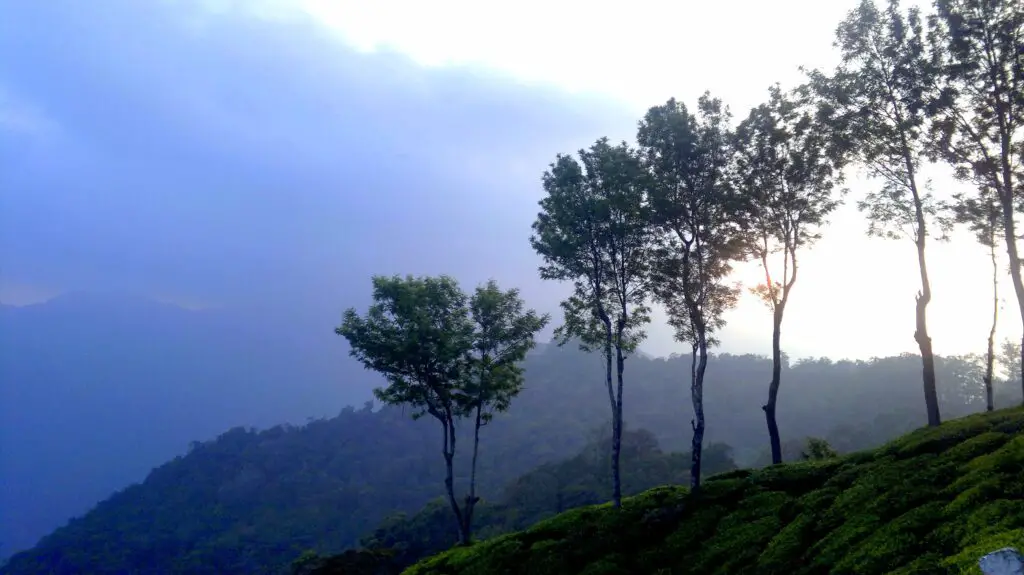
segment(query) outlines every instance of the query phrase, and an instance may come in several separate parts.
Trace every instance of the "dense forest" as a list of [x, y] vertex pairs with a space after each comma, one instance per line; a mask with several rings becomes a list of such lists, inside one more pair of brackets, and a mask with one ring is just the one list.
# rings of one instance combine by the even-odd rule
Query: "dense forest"
[[[735, 116], [725, 101], [706, 91], [692, 106], [674, 98], [651, 108], [638, 121], [634, 144], [601, 137], [575, 154], [559, 154], [542, 175], [543, 195], [532, 231], [522, 234], [540, 258], [539, 277], [571, 287], [551, 345], [537, 351], [536, 336], [552, 319], [528, 308], [517, 290], [489, 282], [467, 292], [452, 276], [374, 276], [372, 305], [348, 308], [335, 332], [348, 343], [350, 356], [386, 381], [373, 392], [384, 408], [346, 411], [336, 419], [258, 432], [237, 429], [154, 471], [143, 484], [122, 491], [10, 562], [8, 572], [140, 571], [245, 572], [281, 569], [302, 552], [305, 566], [319, 570], [318, 556], [363, 543], [369, 553], [405, 564], [454, 542], [464, 547], [578, 505], [608, 500], [613, 518], [627, 516], [624, 496], [661, 483], [686, 483], [688, 499], [722, 488], [704, 478], [737, 466], [770, 465], [868, 448], [923, 424], [935, 429], [948, 419], [1023, 401], [1024, 347], [1012, 341], [997, 347], [1000, 278], [1007, 269], [1023, 324], [1024, 294], [1017, 219], [1024, 196], [1024, 4], [1007, 0], [938, 0], [926, 10], [863, 0], [835, 29], [840, 61], [835, 70], [806, 70], [801, 86], [768, 86], [764, 103]], [[785, 311], [798, 290], [804, 255], [825, 235], [853, 173], [867, 176], [856, 205], [866, 219], [865, 233], [914, 245], [912, 264], [921, 279], [907, 333], [920, 353], [865, 362], [801, 361], [791, 365], [785, 353]], [[977, 296], [992, 302], [992, 328], [977, 357], [947, 358], [935, 355], [927, 311], [933, 295], [928, 248], [956, 226], [970, 230], [992, 256], [992, 290]], [[772, 344], [768, 357], [714, 356], [727, 316], [744, 289], [765, 301]], [[658, 305], [685, 354], [658, 361], [637, 355]], [[956, 193], [935, 191], [927, 175], [932, 168], [948, 171], [960, 182]], [[744, 261], [759, 264], [764, 282], [740, 286], [732, 272]], [[907, 462], [885, 451], [873, 461], [891, 475], [919, 453], [910, 446]], [[990, 425], [1010, 447], [1020, 444], [1012, 429]], [[834, 467], [820, 467], [811, 474], [817, 489]], [[412, 512], [428, 506], [412, 518], [387, 517], [390, 511]], [[822, 311], [822, 332], [840, 329]], [[974, 458], [945, 462], [943, 473]], [[870, 573], [886, 566], [865, 561]], [[755, 498], [763, 486], [746, 486]]]
[[[281, 426], [265, 430], [234, 429], [213, 440], [194, 444], [189, 453], [155, 469], [143, 483], [123, 489], [43, 540], [32, 550], [13, 556], [5, 573], [126, 571], [131, 572], [287, 572], [291, 563], [308, 550], [324, 556], [355, 547], [397, 549], [398, 559], [406, 563], [449, 546], [458, 538], [447, 502], [441, 500], [443, 471], [438, 432], [429, 420], [412, 421], [406, 409], [366, 405], [300, 426]], [[607, 454], [610, 431], [607, 399], [582, 382], [600, 380], [604, 366], [573, 346], [541, 345], [524, 361], [526, 385], [510, 409], [484, 430], [479, 475], [482, 502], [478, 517], [478, 537], [528, 526], [536, 520], [576, 505], [607, 501], [612, 493]], [[920, 357], [911, 355], [863, 361], [806, 360], [785, 366], [787, 401], [780, 404], [787, 460], [799, 459], [806, 437], [822, 437], [842, 453], [874, 446], [927, 422], [920, 401]], [[678, 383], [678, 372], [689, 367], [689, 356], [656, 359], [637, 356], [630, 361], [634, 376], [626, 404], [623, 461], [624, 494], [630, 495], [662, 483], [686, 483], [688, 475], [687, 392]], [[769, 464], [771, 457], [750, 391], [762, 387], [770, 358], [723, 354], [709, 360], [707, 412], [710, 421], [705, 459], [710, 475], [725, 468]], [[941, 407], [952, 417], [985, 409], [977, 358], [938, 358]], [[1001, 376], [996, 385], [998, 407], [1016, 404], [1015, 386]], [[458, 485], [464, 485], [465, 459], [457, 473]]]

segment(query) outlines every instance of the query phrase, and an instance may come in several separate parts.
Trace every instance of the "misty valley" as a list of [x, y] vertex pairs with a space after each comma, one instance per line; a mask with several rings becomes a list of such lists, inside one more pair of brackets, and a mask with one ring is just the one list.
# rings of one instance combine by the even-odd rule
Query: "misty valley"
[[[410, 43], [374, 56], [381, 38], [323, 56], [358, 14], [311, 2], [137, 4], [110, 0], [92, 11], [61, 2], [17, 5], [0, 24], [0, 51], [20, 56], [0, 66], [0, 156], [0, 258], [0, 574], [583, 575], [749, 574], [792, 575], [1023, 574], [1024, 566], [1024, 272], [1019, 247], [1024, 199], [1024, 3], [1011, 0], [850, 0], [832, 31], [832, 64], [799, 67], [798, 79], [759, 87], [754, 107], [728, 88], [667, 98], [623, 124], [624, 103], [597, 106], [569, 88], [570, 59], [559, 91], [525, 84], [526, 72], [491, 79], [497, 63], [417, 54]], [[752, 39], [744, 53], [808, 44], [835, 5], [794, 8], [752, 2], [737, 23], [787, 10], [816, 24], [772, 31], [774, 48]], [[577, 64], [608, 60], [604, 76], [658, 68], [653, 9], [643, 8], [649, 39], [625, 69], [597, 51], [575, 56]], [[444, 22], [410, 7], [397, 11], [440, 38]], [[593, 29], [597, 6], [558, 30]], [[728, 70], [729, 81], [748, 80], [753, 71]]]

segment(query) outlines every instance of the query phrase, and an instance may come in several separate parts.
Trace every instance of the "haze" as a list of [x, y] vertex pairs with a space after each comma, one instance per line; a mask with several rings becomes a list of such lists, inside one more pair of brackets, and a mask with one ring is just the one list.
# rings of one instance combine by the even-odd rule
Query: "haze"
[[[601, 136], [631, 140], [643, 111], [674, 96], [692, 105], [705, 89], [726, 100], [737, 119], [765, 98], [773, 81], [790, 88], [802, 79], [799, 66], [830, 67], [834, 29], [854, 1], [654, 1], [620, 4], [518, 2], [500, 7], [465, 1], [432, 2], [297, 0], [102, 0], [0, 0], [0, 303], [22, 309], [70, 293], [83, 324], [116, 310], [126, 319], [116, 336], [165, 363], [147, 364], [91, 332], [67, 332], [61, 341], [38, 337], [54, 348], [89, 343], [79, 355], [97, 365], [139, 362], [130, 383], [98, 370], [60, 388], [34, 387], [71, 374], [78, 364], [58, 362], [41, 369], [13, 351], [0, 353], [3, 401], [4, 506], [31, 500], [28, 489], [44, 481], [76, 481], [76, 499], [7, 512], [0, 539], [23, 548], [57, 524], [183, 449], [188, 439], [205, 439], [233, 425], [266, 425], [337, 413], [344, 404], [366, 401], [374, 380], [346, 356], [346, 347], [332, 331], [347, 306], [366, 307], [374, 274], [451, 274], [469, 287], [493, 278], [503, 286], [518, 287], [529, 306], [556, 315], [568, 288], [541, 281], [528, 239], [542, 193], [540, 176], [556, 154], [577, 151]], [[802, 256], [801, 277], [786, 316], [783, 346], [789, 357], [867, 358], [915, 352], [913, 303], [918, 284], [913, 244], [866, 238], [867, 223], [854, 208], [857, 199], [878, 184], [851, 174], [849, 195], [816, 248]], [[982, 353], [988, 332], [990, 273], [986, 252], [959, 231], [957, 242], [928, 247], [934, 294], [928, 318], [937, 355]], [[129, 412], [160, 441], [140, 447], [132, 468], [109, 476], [67, 463], [35, 442], [53, 440], [73, 456], [80, 447], [103, 445], [111, 459], [133, 439], [105, 422]], [[749, 295], [730, 314], [719, 352], [769, 354], [771, 316], [762, 304]], [[140, 300], [224, 314], [206, 324], [202, 341]], [[684, 351], [658, 313], [642, 349], [658, 357]], [[1011, 298], [998, 338], [1020, 338], [1008, 280], [1002, 292]], [[943, 168], [930, 173], [935, 193], [945, 197], [959, 188]], [[10, 313], [0, 327], [14, 341], [31, 341]], [[738, 268], [737, 278], [752, 286], [762, 273], [752, 264]], [[158, 342], [143, 338], [146, 329], [169, 337]], [[106, 384], [124, 386], [108, 397], [99, 392]], [[270, 347], [283, 352], [272, 360], [258, 355]], [[203, 372], [195, 357], [217, 368]], [[190, 351], [170, 353], [171, 342]]]
[[[549, 10], [530, 2], [499, 13], [452, 0], [426, 9], [413, 3], [171, 1], [149, 4], [110, 0], [94, 7], [68, 1], [12, 3], [0, 29], [5, 58], [0, 65], [0, 144], [2, 148], [2, 302], [19, 305], [73, 289], [133, 292], [189, 306], [245, 306], [284, 317], [305, 317], [327, 330], [345, 306], [365, 301], [372, 273], [451, 273], [471, 284], [491, 277], [521, 286], [530, 303], [553, 311], [562, 292], [535, 279], [537, 259], [526, 240], [540, 194], [539, 175], [554, 155], [588, 145], [600, 135], [629, 139], [640, 112], [672, 95], [691, 102], [706, 88], [723, 97], [738, 115], [761, 100], [771, 81], [799, 82], [798, 65], [828, 66], [833, 28], [852, 2], [715, 3], [645, 2], [625, 10], [563, 2]], [[916, 282], [911, 244], [864, 239], [865, 224], [852, 205], [871, 183], [855, 178], [851, 195], [822, 244], [806, 259], [797, 297], [787, 318], [786, 348], [795, 356], [867, 357], [914, 350], [912, 302]], [[971, 241], [934, 248], [934, 339], [938, 353], [979, 352], [987, 329], [985, 256]], [[768, 314], [750, 298], [733, 313], [725, 351], [761, 353], [767, 348]], [[661, 356], [679, 349], [657, 321], [646, 349]], [[907, 328], [876, 332], [875, 321], [903, 317]], [[947, 193], [957, 185], [937, 173], [936, 190]], [[824, 339], [816, 334], [836, 324], [845, 326]], [[706, 22], [729, 22], [728, 34]]]

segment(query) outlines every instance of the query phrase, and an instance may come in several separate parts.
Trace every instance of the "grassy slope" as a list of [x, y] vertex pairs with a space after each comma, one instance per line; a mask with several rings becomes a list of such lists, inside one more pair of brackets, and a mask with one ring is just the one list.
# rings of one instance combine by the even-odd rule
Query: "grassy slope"
[[497, 537], [467, 548], [457, 548], [424, 561], [406, 571], [406, 575], [569, 574], [773, 574], [978, 573], [977, 560], [986, 553], [1010, 544], [1024, 550], [1024, 408], [971, 416], [912, 433], [882, 447], [833, 460], [774, 466], [758, 470], [729, 472], [707, 480], [698, 497], [681, 487], [663, 486], [624, 501], [620, 512], [603, 505], [576, 509], [540, 523], [525, 531]]

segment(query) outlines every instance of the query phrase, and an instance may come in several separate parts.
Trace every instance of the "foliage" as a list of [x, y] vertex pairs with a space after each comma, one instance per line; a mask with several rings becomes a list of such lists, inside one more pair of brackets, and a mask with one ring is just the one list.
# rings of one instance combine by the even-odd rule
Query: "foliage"
[[[1018, 245], [1018, 218], [1024, 204], [1024, 40], [1024, 6], [1020, 2], [981, 0], [937, 0], [931, 35], [933, 59], [938, 69], [939, 94], [931, 106], [936, 118], [932, 130], [933, 150], [953, 167], [957, 178], [975, 184], [976, 196], [958, 198], [961, 220], [965, 215], [984, 245], [988, 245], [995, 266], [995, 233], [1002, 232], [1019, 311], [1024, 322], [1024, 282]], [[993, 356], [994, 327], [989, 338], [989, 359]], [[1024, 367], [1023, 355], [1016, 362]], [[998, 280], [994, 276], [994, 291]]]
[[979, 243], [988, 248], [992, 269], [992, 319], [987, 341], [985, 361], [986, 370], [982, 378], [986, 387], [987, 409], [990, 411], [994, 409], [994, 374], [996, 357], [995, 342], [999, 313], [999, 276], [1000, 268], [997, 257], [997, 239], [1001, 229], [1001, 212], [997, 197], [987, 186], [978, 197], [969, 197], [963, 194], [954, 194], [954, 201], [945, 205], [944, 208], [951, 213], [955, 223], [966, 225], [974, 234]]
[[927, 324], [927, 308], [932, 298], [926, 255], [927, 238], [938, 230], [945, 233], [951, 225], [921, 175], [922, 164], [930, 159], [928, 135], [933, 114], [932, 103], [936, 96], [937, 67], [928, 54], [920, 8], [901, 9], [899, 0], [890, 0], [883, 11], [870, 0], [862, 1], [837, 28], [835, 45], [841, 50], [841, 62], [830, 79], [814, 72], [812, 80], [822, 101], [821, 115], [839, 142], [831, 147], [846, 153], [852, 153], [873, 179], [880, 180], [882, 189], [869, 192], [857, 207], [869, 217], [868, 234], [895, 239], [910, 239], [915, 245], [921, 286], [915, 301], [915, 339], [922, 355], [924, 393], [929, 425], [937, 425], [942, 420], [937, 398], [934, 354]]
[[454, 279], [447, 277], [434, 278], [394, 277], [373, 277], [373, 303], [365, 317], [360, 317], [354, 308], [346, 310], [342, 325], [334, 330], [349, 342], [351, 354], [367, 368], [381, 373], [390, 385], [373, 390], [377, 399], [388, 405], [407, 405], [413, 407], [413, 418], [429, 414], [447, 426], [457, 413], [456, 395], [467, 371], [467, 356], [473, 344], [473, 326], [469, 319], [466, 298]]
[[724, 280], [731, 271], [731, 262], [740, 256], [744, 245], [737, 231], [735, 214], [740, 205], [726, 178], [729, 161], [729, 114], [720, 101], [705, 93], [699, 101], [697, 115], [690, 112], [684, 104], [673, 99], [649, 110], [640, 124], [637, 138], [642, 156], [652, 174], [649, 196], [653, 221], [659, 232], [660, 245], [656, 254], [653, 286], [656, 299], [665, 306], [678, 341], [692, 343], [698, 339], [698, 330], [704, 330], [708, 345], [716, 345], [716, 332], [725, 326], [724, 312], [734, 305], [738, 294], [736, 287]]
[[[41, 541], [34, 549], [15, 555], [2, 573], [188, 572], [268, 573], [286, 569], [306, 549], [328, 556], [354, 546], [396, 511], [412, 515], [444, 493], [437, 479], [444, 467], [437, 454], [435, 423], [422, 419], [414, 422], [400, 406], [371, 409], [369, 405], [301, 426], [281, 426], [261, 431], [235, 429], [209, 441], [199, 442], [188, 453], [153, 470], [144, 481], [120, 491]], [[590, 431], [599, 427], [607, 439], [608, 402], [584, 382], [599, 380], [604, 368], [576, 348], [542, 345], [525, 359], [525, 386], [507, 414], [487, 426], [487, 448], [481, 451], [479, 465], [481, 538], [489, 536], [487, 501], [502, 502], [519, 478], [538, 468], [577, 456], [595, 442]], [[786, 369], [791, 400], [779, 408], [792, 437], [822, 436], [842, 454], [874, 446], [925, 423], [920, 404], [920, 357], [910, 355], [866, 361], [803, 360]], [[729, 444], [738, 465], [754, 464], [763, 450], [763, 423], [750, 417], [749, 388], [761, 385], [771, 361], [763, 357], [724, 355], [710, 357], [708, 416], [715, 424], [708, 429], [705, 463], [711, 468], [717, 442]], [[693, 417], [677, 375], [691, 366], [689, 355], [667, 359], [632, 358], [636, 382], [624, 410], [627, 445], [633, 429], [648, 428], [666, 452], [684, 453], [690, 446], [678, 423]], [[938, 362], [944, 411], [952, 416], [984, 410], [974, 364], [956, 357]], [[631, 491], [632, 479], [644, 467], [632, 462], [629, 448], [624, 449], [624, 490]], [[1015, 385], [997, 385], [997, 407], [1016, 403]], [[448, 527], [437, 538], [452, 545], [458, 538], [449, 511], [440, 516]], [[456, 461], [456, 486], [466, 488], [469, 460]], [[526, 496], [548, 477], [538, 471], [516, 497]], [[472, 427], [462, 426], [459, 441], [471, 440]], [[785, 459], [796, 459], [803, 446], [796, 443]], [[565, 490], [565, 502], [577, 496]], [[609, 491], [593, 491], [604, 499]], [[952, 384], [961, 380], [974, 388]]]
[[990, 188], [986, 188], [983, 192], [974, 196], [969, 196], [962, 193], [953, 194], [953, 202], [945, 203], [942, 207], [950, 213], [954, 223], [965, 225], [975, 236], [978, 242], [983, 246], [991, 248], [998, 247], [997, 242], [998, 234], [1002, 231], [1001, 212], [997, 198]]
[[929, 105], [934, 97], [936, 68], [927, 54], [924, 29], [919, 9], [914, 6], [904, 13], [897, 0], [888, 0], [888, 5], [881, 10], [870, 0], [862, 0], [837, 29], [837, 43], [843, 59], [831, 78], [812, 74], [827, 111], [826, 119], [832, 127], [837, 148], [852, 152], [873, 178], [880, 180], [882, 188], [869, 194], [857, 205], [869, 218], [869, 234], [896, 239], [907, 238], [917, 241], [928, 235], [928, 220], [947, 225], [932, 194], [925, 189], [920, 177], [921, 166], [928, 158]]
[[361, 550], [348, 550], [342, 553], [328, 557], [322, 557], [312, 552], [308, 552], [304, 554], [292, 564], [291, 575], [324, 575], [334, 573], [349, 575], [398, 575], [402, 570], [403, 566], [390, 551]]
[[[471, 409], [465, 387], [470, 376], [471, 354], [475, 341], [474, 324], [471, 320], [466, 297], [454, 279], [443, 276], [438, 278], [373, 277], [373, 303], [365, 317], [360, 317], [352, 307], [346, 311], [342, 325], [335, 332], [345, 337], [350, 344], [350, 354], [367, 367], [383, 375], [389, 386], [374, 389], [374, 395], [387, 405], [407, 405], [413, 408], [413, 419], [429, 413], [443, 428], [442, 454], [446, 465], [445, 489], [463, 541], [469, 542], [473, 495], [469, 496], [466, 507], [460, 506], [455, 496], [453, 467], [457, 440], [456, 421]], [[481, 385], [472, 389], [474, 406], [482, 409], [481, 396], [486, 393]], [[502, 398], [506, 394], [500, 393], [486, 399]]]
[[[831, 141], [826, 128], [814, 114], [809, 89], [805, 87], [793, 94], [786, 94], [776, 85], [771, 88], [769, 101], [753, 109], [737, 130], [735, 137], [735, 180], [745, 208], [745, 229], [751, 236], [749, 243], [754, 258], [760, 261], [766, 282], [750, 290], [764, 301], [772, 312], [772, 373], [767, 402], [763, 405], [774, 463], [782, 463], [782, 448], [776, 413], [782, 366], [781, 329], [785, 310], [798, 276], [798, 254], [821, 238], [820, 230], [839, 203], [833, 190], [842, 180], [843, 155], [830, 151]], [[781, 254], [781, 270], [776, 258]]]
[[[606, 470], [606, 454], [610, 448], [611, 436], [603, 427], [599, 437], [574, 457], [561, 462], [543, 465], [511, 483], [496, 501], [483, 504], [479, 521], [479, 534], [488, 538], [524, 528], [568, 509], [609, 501], [612, 489]], [[391, 518], [362, 540], [364, 552], [389, 552], [389, 560], [406, 567], [423, 558], [450, 548], [453, 535], [443, 501], [434, 501], [412, 517], [401, 515]], [[623, 434], [623, 490], [626, 495], [633, 495], [660, 485], [686, 481], [685, 463], [689, 458], [688, 454], [663, 453], [651, 432], [640, 429]], [[728, 446], [714, 443], [707, 450], [707, 470], [709, 474], [736, 469]], [[344, 572], [339, 570], [321, 569], [316, 573], [326, 574]]]
[[543, 328], [550, 319], [548, 315], [539, 315], [533, 310], [524, 311], [524, 304], [517, 289], [504, 291], [492, 280], [477, 288], [470, 301], [470, 313], [474, 326], [472, 367], [469, 381], [464, 384], [462, 390], [468, 397], [459, 402], [465, 409], [464, 416], [474, 416], [477, 412], [484, 423], [492, 421], [494, 413], [508, 411], [513, 398], [522, 391], [524, 369], [521, 363], [529, 351], [535, 347], [535, 334]]
[[1005, 372], [1004, 381], [1009, 384], [1021, 384], [1022, 378], [1021, 366], [1019, 359], [1021, 356], [1021, 343], [1007, 339], [1002, 342], [1000, 347], [999, 360]]
[[456, 404], [459, 415], [472, 418], [474, 430], [469, 488], [462, 511], [460, 529], [463, 542], [470, 542], [472, 535], [474, 509], [479, 499], [476, 494], [476, 479], [481, 427], [492, 421], [494, 413], [508, 411], [513, 398], [521, 392], [523, 384], [523, 370], [521, 363], [535, 344], [535, 334], [547, 324], [549, 316], [540, 316], [534, 310], [524, 311], [524, 304], [517, 289], [504, 291], [492, 280], [485, 285], [478, 287], [470, 300], [470, 314], [474, 327], [469, 373], [456, 393]]
[[[383, 374], [390, 385], [373, 390], [378, 399], [389, 405], [408, 405], [414, 409], [413, 419], [427, 413], [443, 426], [443, 453], [447, 472], [445, 483], [450, 505], [458, 523], [461, 540], [468, 543], [471, 537], [473, 510], [476, 503], [476, 472], [480, 428], [492, 419], [495, 412], [506, 411], [522, 387], [522, 370], [519, 364], [534, 345], [534, 335], [549, 321], [532, 310], [525, 312], [517, 290], [502, 291], [493, 280], [479, 287], [468, 301], [456, 281], [448, 277], [373, 277], [373, 304], [363, 319], [352, 308], [346, 311], [343, 323], [336, 331], [350, 342], [351, 354], [367, 367]], [[454, 460], [457, 438], [456, 423], [462, 417], [473, 417], [474, 427], [470, 485], [464, 504], [460, 506], [454, 495]]]
[[[573, 281], [574, 293], [563, 302], [564, 324], [556, 330], [556, 338], [562, 345], [570, 338], [579, 338], [584, 350], [602, 349], [606, 367], [605, 381], [612, 414], [611, 462], [613, 481], [612, 500], [617, 507], [621, 499], [620, 470], [620, 447], [623, 419], [624, 360], [645, 336], [643, 328], [649, 321], [648, 298], [651, 245], [651, 226], [645, 197], [646, 175], [636, 153], [624, 143], [613, 147], [602, 137], [588, 150], [579, 150], [582, 166], [571, 156], [559, 155], [544, 176], [544, 186], [548, 195], [540, 201], [542, 210], [533, 226], [535, 233], [529, 240], [544, 262], [540, 269], [541, 278]], [[613, 349], [618, 385], [613, 385], [612, 369]]]
[[625, 500], [620, 513], [610, 513], [605, 505], [571, 510], [518, 533], [497, 537], [469, 548], [458, 548], [423, 561], [404, 572], [410, 575], [463, 575], [491, 573], [618, 573], [785, 574], [979, 573], [976, 562], [982, 554], [1007, 545], [1024, 546], [1024, 410], [1016, 409], [966, 417], [912, 433], [875, 450], [832, 459], [774, 466], [762, 470], [725, 473], [708, 480], [698, 495], [681, 487], [663, 486]]
[[1024, 193], [1020, 170], [1024, 167], [1016, 156], [1024, 142], [1024, 66], [1020, 61], [1020, 51], [1024, 43], [1024, 8], [1018, 3], [981, 0], [937, 0], [932, 39], [933, 57], [939, 67], [941, 92], [932, 105], [937, 117], [933, 133], [936, 149], [955, 169], [958, 177], [975, 184], [981, 194], [996, 192], [1002, 207], [1018, 208]]
[[695, 416], [691, 423], [693, 431], [691, 446], [691, 486], [698, 489], [701, 479], [701, 459], [705, 422], [703, 393], [709, 346], [716, 343], [715, 332], [725, 325], [724, 312], [736, 303], [738, 288], [725, 282], [733, 260], [742, 257], [745, 239], [740, 230], [741, 203], [727, 177], [731, 148], [730, 113], [721, 101], [705, 93], [698, 102], [698, 115], [691, 114], [683, 104], [670, 99], [665, 105], [651, 108], [640, 123], [637, 137], [643, 157], [651, 175], [649, 198], [652, 222], [658, 233], [651, 280], [653, 296], [666, 309], [677, 340], [691, 345], [693, 359], [689, 372], [691, 395]]
[[[609, 145], [607, 138], [601, 138], [588, 150], [579, 150], [580, 162], [570, 155], [559, 155], [542, 178], [546, 195], [540, 202], [541, 211], [533, 225], [531, 244], [544, 261], [540, 269], [541, 278], [573, 282], [574, 292], [563, 302], [564, 324], [556, 329], [556, 339], [563, 344], [572, 339], [579, 339], [582, 349], [607, 351], [608, 331], [612, 331], [613, 343], [630, 352], [643, 338], [642, 326], [647, 323], [645, 280], [648, 261], [647, 226], [642, 205], [641, 168], [633, 151], [624, 143], [617, 146]], [[633, 305], [633, 312], [623, 315], [617, 308], [624, 304]], [[612, 329], [622, 321], [622, 333]]]
[[801, 453], [801, 459], [813, 461], [817, 461], [834, 458], [839, 455], [824, 438], [807, 438], [806, 447]]
[[[788, 94], [776, 85], [771, 87], [769, 101], [754, 108], [737, 128], [735, 145], [736, 153], [735, 173], [736, 183], [748, 215], [747, 227], [757, 240], [750, 242], [754, 258], [761, 262], [766, 276], [766, 283], [758, 288], [758, 292], [773, 311], [783, 306], [797, 275], [797, 252], [802, 248], [811, 246], [821, 238], [820, 228], [828, 222], [827, 217], [840, 205], [834, 189], [842, 182], [842, 155], [830, 152], [831, 139], [827, 131], [816, 119], [808, 94], [799, 92]], [[783, 256], [782, 274], [773, 274], [769, 261], [774, 253]]]

